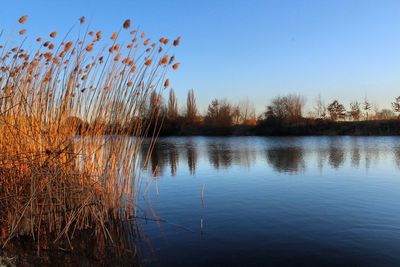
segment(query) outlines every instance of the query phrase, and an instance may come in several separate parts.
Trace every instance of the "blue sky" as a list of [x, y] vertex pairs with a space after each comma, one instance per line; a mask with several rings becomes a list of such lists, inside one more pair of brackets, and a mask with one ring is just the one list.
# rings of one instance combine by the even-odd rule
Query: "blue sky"
[[400, 94], [400, 1], [336, 0], [291, 0], [228, 0], [149, 0], [117, 0], [113, 1], [91, 0], [46, 1], [42, 0], [13, 0], [6, 3], [0, 11], [2, 29], [9, 29], [16, 25], [16, 20], [22, 15], [29, 14], [27, 27], [32, 37], [53, 31], [66, 32], [81, 15], [86, 16], [95, 30], [100, 28], [107, 33], [119, 28], [124, 19], [130, 18], [151, 36], [156, 38], [163, 36], [174, 38], [182, 35], [182, 43], [175, 53], [182, 63], [179, 72], [171, 74], [171, 83], [181, 103], [185, 101], [187, 90], [194, 87], [202, 112], [213, 98], [224, 98], [236, 102], [247, 97], [254, 102], [258, 111], [262, 111], [273, 96], [291, 93], [298, 93], [306, 96], [308, 109], [313, 105], [319, 93], [327, 104], [336, 98], [345, 104], [355, 100], [362, 101], [366, 96], [381, 108], [390, 106], [392, 99]]

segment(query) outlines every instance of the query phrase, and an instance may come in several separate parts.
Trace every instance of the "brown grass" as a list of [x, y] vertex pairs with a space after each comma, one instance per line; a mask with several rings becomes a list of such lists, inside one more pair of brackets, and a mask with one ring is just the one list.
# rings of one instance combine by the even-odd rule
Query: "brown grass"
[[[107, 227], [110, 221], [131, 218], [136, 212], [135, 205], [143, 170], [139, 162], [147, 162], [149, 157], [140, 158], [143, 140], [148, 134], [150, 121], [143, 119], [146, 104], [152, 92], [161, 90], [170, 83], [164, 78], [173, 61], [166, 64], [167, 55], [158, 52], [161, 45], [168, 51], [166, 38], [158, 45], [133, 45], [138, 34], [136, 30], [131, 31], [135, 37], [125, 50], [118, 44], [118, 54], [104, 53], [110, 45], [115, 49], [117, 40], [126, 32], [121, 30], [130, 28], [130, 21], [126, 20], [119, 31], [111, 35], [112, 44], [102, 43], [100, 30], [92, 38], [88, 33], [71, 39], [68, 34], [58, 43], [37, 37], [37, 48], [24, 50], [24, 44], [30, 42], [21, 38], [20, 44], [14, 47], [4, 46], [0, 51], [0, 232], [0, 241], [4, 246], [17, 235], [30, 235], [38, 245], [44, 235], [54, 237], [54, 242], [62, 239], [70, 242], [77, 230], [91, 229], [106, 238], [111, 238]], [[135, 137], [127, 142], [127, 127]], [[85, 27], [83, 16], [76, 27]], [[26, 22], [27, 15], [18, 19], [21, 24]], [[56, 32], [52, 32], [48, 36], [56, 38]], [[150, 64], [153, 60], [164, 64]], [[153, 143], [158, 132], [153, 132]], [[152, 119], [158, 121], [155, 113]], [[177, 62], [172, 69], [177, 69]]]

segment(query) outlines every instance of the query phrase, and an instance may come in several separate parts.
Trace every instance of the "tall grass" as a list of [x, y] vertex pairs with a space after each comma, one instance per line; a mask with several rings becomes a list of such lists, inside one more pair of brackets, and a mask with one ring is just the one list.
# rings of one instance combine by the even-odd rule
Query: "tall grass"
[[[45, 37], [38, 37], [34, 42], [25, 36], [30, 33], [23, 27], [28, 18], [24, 16], [19, 19], [17, 39], [5, 39], [0, 49], [0, 216], [1, 242], [4, 246], [17, 235], [30, 235], [39, 245], [43, 236], [52, 236], [54, 241], [65, 240], [70, 242], [77, 230], [92, 229], [104, 238], [111, 238], [108, 227], [110, 221], [131, 218], [136, 212], [135, 204], [143, 168], [139, 161], [148, 162], [148, 156], [141, 160], [140, 154], [144, 137], [151, 135], [153, 144], [158, 133], [150, 124], [161, 124], [157, 114], [152, 114], [151, 118], [144, 118], [147, 102], [152, 92], [161, 92], [170, 85], [165, 75], [169, 69], [177, 69], [179, 65], [169, 53], [171, 48], [179, 44], [179, 38], [170, 43], [165, 37], [153, 42], [145, 34], [132, 28], [130, 20], [126, 20], [118, 31], [104, 39], [101, 31], [95, 32], [86, 27], [83, 16], [61, 40], [57, 32], [50, 33]], [[126, 143], [124, 137], [129, 133], [135, 136], [134, 142]], [[69, 36], [78, 29], [77, 36]]]

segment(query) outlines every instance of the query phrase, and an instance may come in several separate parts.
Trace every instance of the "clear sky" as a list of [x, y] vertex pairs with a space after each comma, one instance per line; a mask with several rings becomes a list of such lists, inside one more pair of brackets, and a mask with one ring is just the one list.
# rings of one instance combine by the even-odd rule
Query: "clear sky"
[[130, 18], [151, 36], [157, 38], [163, 36], [172, 38], [182, 36], [182, 44], [176, 51], [176, 55], [182, 63], [180, 70], [172, 75], [171, 83], [181, 103], [185, 101], [187, 89], [195, 88], [201, 112], [213, 98], [226, 98], [234, 103], [247, 97], [254, 102], [258, 111], [262, 111], [272, 97], [289, 93], [298, 93], [307, 97], [307, 106], [311, 107], [319, 93], [326, 104], [336, 98], [347, 106], [349, 102], [356, 100], [362, 101], [366, 96], [381, 108], [390, 106], [392, 99], [400, 94], [400, 0], [291, 0], [128, 0], [107, 1], [103, 0], [4, 0], [0, 10], [1, 28], [6, 29], [14, 26], [21, 15], [29, 15], [27, 27], [32, 37], [54, 31], [65, 32], [82, 15], [86, 16], [95, 30], [110, 32], [119, 28], [124, 19]]

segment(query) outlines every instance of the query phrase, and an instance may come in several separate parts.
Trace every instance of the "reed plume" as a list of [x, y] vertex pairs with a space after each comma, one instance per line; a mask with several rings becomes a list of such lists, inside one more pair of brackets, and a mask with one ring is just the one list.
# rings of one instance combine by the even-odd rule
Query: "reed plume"
[[[118, 51], [117, 56], [102, 52], [101, 31], [96, 34], [96, 47], [93, 40], [66, 37], [62, 43], [43, 41], [40, 37], [36, 39], [38, 47], [24, 50], [24, 41], [17, 47], [1, 46], [0, 91], [0, 226], [1, 232], [0, 243], [4, 246], [17, 235], [30, 235], [39, 245], [43, 235], [52, 236], [54, 241], [65, 240], [69, 243], [76, 231], [91, 229], [99, 235], [109, 238], [108, 226], [112, 221], [130, 218], [136, 214], [136, 200], [139, 193], [143, 168], [150, 158], [141, 154], [144, 137], [151, 136], [154, 143], [158, 131], [149, 132], [149, 125], [159, 125], [158, 114], [152, 114], [151, 119], [144, 118], [145, 107], [152, 93], [169, 86], [169, 80], [164, 78], [171, 66], [167, 63], [169, 55], [156, 53], [157, 47], [138, 47], [125, 49], [113, 43], [113, 49]], [[115, 31], [111, 36], [111, 40], [116, 41], [119, 36]], [[18, 20], [21, 24], [26, 22], [28, 16], [23, 16]], [[123, 23], [124, 28], [130, 28], [130, 19]], [[58, 35], [54, 30], [49, 37], [54, 38]], [[81, 26], [85, 19], [81, 17], [79, 21]], [[178, 69], [178, 62], [171, 67]], [[152, 61], [164, 63], [152, 65]], [[166, 45], [165, 39], [160, 45]]]

